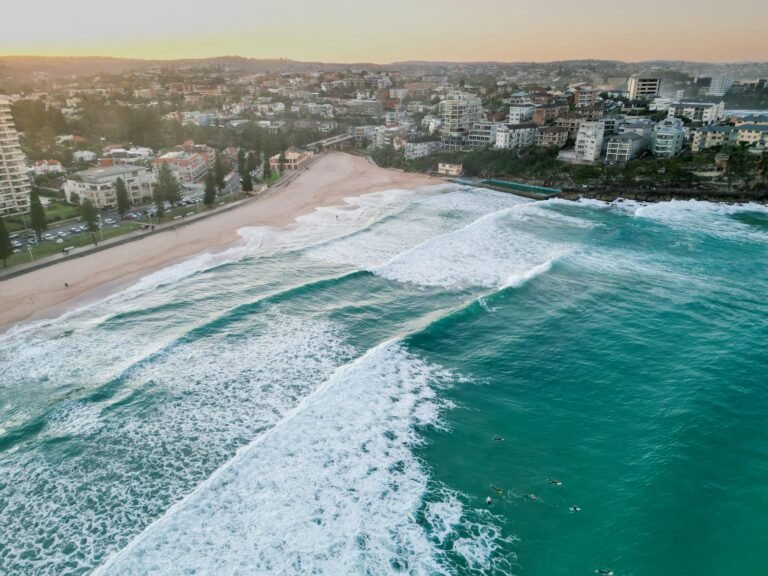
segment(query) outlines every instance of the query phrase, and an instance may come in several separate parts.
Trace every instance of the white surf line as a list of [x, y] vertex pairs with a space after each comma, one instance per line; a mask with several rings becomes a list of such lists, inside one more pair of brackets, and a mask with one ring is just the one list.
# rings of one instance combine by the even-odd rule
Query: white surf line
[[106, 575], [108, 571], [140, 545], [147, 536], [150, 531], [169, 522], [176, 513], [183, 508], [194, 498], [216, 482], [226, 472], [245, 458], [247, 452], [264, 442], [291, 423], [295, 419], [313, 402], [314, 398], [332, 386], [339, 381], [338, 375], [342, 374], [352, 366], [361, 362], [374, 355], [381, 349], [401, 341], [399, 338], [392, 338], [369, 349], [366, 353], [352, 361], [339, 366], [324, 382], [313, 391], [302, 399], [295, 407], [288, 411], [278, 423], [248, 444], [240, 447], [232, 458], [217, 469], [191, 492], [167, 509], [165, 513], [145, 527], [143, 531], [122, 549], [112, 555], [100, 566], [94, 570], [93, 576]]

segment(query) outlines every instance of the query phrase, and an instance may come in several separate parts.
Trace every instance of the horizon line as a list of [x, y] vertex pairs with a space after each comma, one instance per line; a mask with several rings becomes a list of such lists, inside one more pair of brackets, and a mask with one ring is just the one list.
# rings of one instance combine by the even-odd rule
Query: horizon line
[[65, 60], [70, 59], [98, 59], [122, 61], [148, 62], [161, 62], [200, 61], [236, 58], [252, 61], [279, 61], [307, 64], [346, 65], [353, 66], [370, 65], [381, 67], [412, 63], [435, 64], [547, 64], [594, 61], [599, 62], [613, 62], [627, 64], [671, 63], [677, 62], [693, 64], [725, 65], [744, 64], [768, 64], [768, 60], [753, 60], [749, 59], [741, 60], [723, 61], [693, 60], [670, 58], [629, 61], [625, 60], [592, 57], [555, 60], [520, 60], [514, 61], [492, 60], [432, 60], [415, 58], [407, 60], [392, 61], [384, 63], [369, 62], [300, 60], [292, 58], [282, 57], [262, 58], [237, 54], [226, 54], [213, 56], [179, 57], [168, 58], [162, 57], [147, 58], [124, 56], [113, 56], [94, 54], [84, 55], [9, 54], [0, 54], [0, 59], [19, 59], [23, 58], [54, 59]]

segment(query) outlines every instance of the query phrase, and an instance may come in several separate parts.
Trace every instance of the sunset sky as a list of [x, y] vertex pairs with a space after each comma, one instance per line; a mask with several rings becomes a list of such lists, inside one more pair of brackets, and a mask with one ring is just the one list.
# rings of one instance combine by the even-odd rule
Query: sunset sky
[[496, 0], [304, 0], [257, 2], [250, 0], [219, 0], [203, 4], [186, 0], [134, 0], [122, 4], [99, 0], [41, 1], [16, 2], [0, 11], [4, 20], [13, 21], [0, 35], [0, 55], [92, 55], [166, 59], [236, 54], [256, 58], [285, 58], [314, 61], [385, 63], [410, 59], [468, 61], [478, 60], [527, 61], [591, 58], [627, 60], [676, 59], [712, 61], [768, 60], [768, 0], [647, 0], [639, 2], [596, 0], [550, 0], [546, 1]]

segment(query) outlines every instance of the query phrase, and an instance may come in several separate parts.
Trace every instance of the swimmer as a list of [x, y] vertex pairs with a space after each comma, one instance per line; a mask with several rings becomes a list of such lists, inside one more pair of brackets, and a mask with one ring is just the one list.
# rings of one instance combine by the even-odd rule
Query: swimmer
[[503, 442], [504, 440], [505, 439], [501, 436], [495, 436], [493, 439], [494, 442]]
[[580, 506], [574, 505], [569, 508], [569, 509], [571, 513], [580, 512], [581, 510]]
[[548, 482], [553, 485], [556, 486], [562, 486], [562, 481], [561, 481], [554, 479], [548, 479]]
[[492, 504], [492, 500], [490, 496], [489, 495], [486, 499], [486, 505], [490, 506]]
[[538, 499], [538, 497], [534, 494], [529, 494], [528, 497], [533, 501], [539, 500]]
[[502, 489], [499, 488], [492, 485], [491, 487], [497, 494], [501, 494], [503, 493]]
[[602, 569], [597, 569], [599, 570], [595, 570], [595, 573], [602, 576], [613, 576], [614, 572], [612, 570]]

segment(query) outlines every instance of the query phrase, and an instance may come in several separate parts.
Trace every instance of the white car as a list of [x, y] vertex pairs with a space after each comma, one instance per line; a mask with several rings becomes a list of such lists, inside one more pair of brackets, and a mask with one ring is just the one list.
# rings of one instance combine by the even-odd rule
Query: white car
[[115, 220], [110, 218], [108, 218], [103, 221], [107, 224], [115, 224]]

